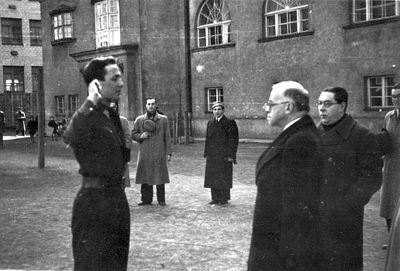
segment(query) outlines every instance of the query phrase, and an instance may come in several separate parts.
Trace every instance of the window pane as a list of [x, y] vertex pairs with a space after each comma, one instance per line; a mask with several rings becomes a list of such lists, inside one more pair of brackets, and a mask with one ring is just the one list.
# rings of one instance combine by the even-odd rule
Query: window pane
[[282, 25], [279, 27], [279, 31], [281, 35], [283, 35], [288, 33], [287, 25]]
[[378, 107], [382, 106], [382, 99], [380, 98], [371, 98], [371, 106], [378, 106]]
[[290, 33], [296, 33], [297, 31], [297, 23], [291, 23], [290, 26]]
[[355, 8], [358, 9], [365, 9], [366, 7], [366, 0], [356, 0], [354, 1], [355, 3]]
[[296, 11], [288, 13], [288, 17], [289, 17], [288, 21], [291, 22], [297, 21], [297, 12]]

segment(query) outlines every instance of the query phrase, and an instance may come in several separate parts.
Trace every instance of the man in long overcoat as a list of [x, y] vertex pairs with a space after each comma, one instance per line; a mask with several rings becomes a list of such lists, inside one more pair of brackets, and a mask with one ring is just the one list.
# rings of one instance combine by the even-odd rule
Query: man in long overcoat
[[227, 204], [230, 199], [230, 190], [232, 187], [232, 173], [233, 169], [232, 164], [236, 164], [236, 154], [238, 146], [238, 141], [239, 137], [238, 133], [238, 129], [235, 121], [227, 118], [224, 114], [224, 105], [219, 102], [215, 102], [212, 107], [214, 118], [208, 122], [207, 126], [204, 156], [206, 159], [205, 181], [204, 186], [206, 188], [211, 188], [211, 202], [208, 204], [219, 204], [223, 205]]
[[391, 224], [400, 194], [400, 121], [400, 84], [397, 84], [392, 90], [392, 99], [395, 109], [388, 112], [384, 119], [384, 127], [389, 133], [391, 141], [390, 152], [385, 154], [384, 159], [383, 176], [383, 180], [381, 193], [380, 212], [380, 216], [386, 219], [388, 230], [390, 230]]
[[17, 113], [16, 111], [15, 116], [17, 123], [16, 130], [16, 134], [17, 136], [20, 131], [24, 137], [26, 128], [25, 125], [26, 116], [25, 114], [21, 107], [19, 107]]
[[362, 252], [363, 242], [363, 221], [364, 207], [368, 202], [373, 194], [380, 188], [382, 173], [382, 164], [375, 137], [370, 131], [356, 122], [350, 115], [346, 114], [346, 110], [348, 102], [348, 95], [346, 89], [339, 87], [325, 88], [321, 93], [317, 104], [321, 122], [318, 126], [321, 135], [324, 166], [323, 173], [323, 183], [321, 191], [321, 210], [323, 230], [323, 240], [325, 259], [324, 265], [331, 271], [361, 271], [363, 267], [363, 256]]
[[146, 99], [146, 113], [136, 118], [132, 132], [132, 139], [139, 143], [139, 148], [136, 172], [136, 184], [141, 184], [141, 202], [138, 204], [139, 206], [152, 204], [153, 196], [153, 185], [156, 185], [157, 189], [157, 198], [159, 205], [166, 206], [165, 197], [165, 183], [170, 183], [167, 165], [167, 161], [170, 161], [171, 157], [171, 145], [169, 125], [167, 117], [158, 113], [157, 110], [157, 102], [155, 98], [150, 97]]
[[308, 114], [310, 109], [308, 93], [301, 84], [293, 81], [283, 81], [273, 86], [269, 101], [265, 105], [269, 125], [283, 128], [281, 134], [274, 140], [272, 144], [260, 157], [256, 166], [256, 176], [257, 194], [254, 215], [252, 237], [248, 263], [248, 271], [321, 271], [321, 252], [319, 202], [320, 190], [322, 179], [322, 162], [320, 150], [320, 136], [311, 118]]

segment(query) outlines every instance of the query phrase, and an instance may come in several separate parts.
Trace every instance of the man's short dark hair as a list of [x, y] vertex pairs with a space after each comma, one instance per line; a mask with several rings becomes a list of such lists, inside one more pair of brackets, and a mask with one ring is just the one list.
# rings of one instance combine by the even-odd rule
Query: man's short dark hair
[[336, 102], [340, 104], [344, 102], [346, 103], [345, 110], [346, 111], [348, 103], [348, 94], [346, 90], [344, 88], [335, 86], [337, 87], [329, 87], [322, 90], [322, 92], [329, 92], [334, 94], [334, 98]]
[[310, 111], [309, 101], [309, 97], [308, 94], [301, 89], [293, 88], [288, 88], [290, 89], [286, 89], [283, 94], [284, 97], [288, 97], [293, 100], [295, 108], [299, 111], [303, 111], [308, 112]]
[[400, 82], [396, 84], [395, 84], [393, 88], [394, 89], [400, 89]]
[[97, 79], [103, 81], [106, 73], [105, 67], [112, 64], [117, 64], [117, 59], [111, 56], [107, 57], [98, 57], [93, 59], [88, 63], [87, 63], [81, 71], [82, 75], [87, 86], [88, 85], [95, 79]]

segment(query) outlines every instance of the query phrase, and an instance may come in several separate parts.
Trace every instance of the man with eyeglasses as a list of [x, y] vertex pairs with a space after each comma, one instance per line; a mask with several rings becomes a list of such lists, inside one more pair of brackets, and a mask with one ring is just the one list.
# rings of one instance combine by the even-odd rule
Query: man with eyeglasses
[[269, 100], [264, 106], [267, 113], [267, 120], [269, 125], [284, 129], [280, 134], [260, 157], [256, 166], [256, 176], [257, 194], [254, 213], [253, 228], [248, 264], [248, 271], [263, 270], [276, 270], [319, 271], [324, 270], [320, 267], [322, 252], [320, 234], [321, 234], [319, 208], [320, 189], [322, 182], [322, 158], [320, 148], [320, 136], [317, 129], [308, 113], [310, 109], [308, 91], [299, 83], [292, 81], [284, 81], [273, 85]]
[[385, 154], [384, 158], [383, 175], [383, 180], [381, 192], [380, 212], [380, 216], [386, 219], [388, 231], [390, 231], [392, 220], [398, 200], [400, 191], [400, 116], [400, 82], [393, 87], [391, 92], [394, 109], [387, 113], [384, 119], [384, 129], [389, 133], [391, 141], [390, 148], [390, 152]]
[[381, 162], [374, 134], [364, 127], [358, 124], [346, 111], [348, 104], [348, 92], [342, 87], [331, 87], [325, 89], [321, 92], [317, 103], [320, 120], [318, 127], [321, 134], [324, 166], [323, 173], [323, 183], [321, 191], [321, 203], [320, 201], [323, 235], [323, 241], [325, 260], [324, 266], [333, 271], [361, 271], [363, 267], [362, 247], [363, 243], [363, 221], [364, 207], [368, 202], [373, 194], [379, 189], [381, 182]]

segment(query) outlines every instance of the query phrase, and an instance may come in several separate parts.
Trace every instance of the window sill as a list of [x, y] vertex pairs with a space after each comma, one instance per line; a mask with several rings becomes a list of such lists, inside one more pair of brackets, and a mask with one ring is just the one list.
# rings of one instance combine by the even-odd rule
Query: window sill
[[400, 16], [396, 16], [396, 17], [385, 18], [373, 20], [361, 22], [355, 23], [345, 26], [343, 26], [343, 29], [348, 29], [364, 27], [386, 23], [400, 21]]
[[387, 112], [393, 110], [394, 108], [393, 106], [387, 107], [370, 107], [366, 106], [365, 108], [364, 106], [364, 111], [371, 112]]
[[224, 48], [235, 47], [236, 44], [234, 43], [228, 43], [226, 44], [214, 45], [205, 47], [201, 47], [193, 49], [192, 48], [192, 52], [197, 52], [202, 51], [213, 50], [220, 49]]
[[301, 32], [290, 34], [282, 35], [270, 37], [265, 37], [261, 39], [258, 40], [259, 43], [268, 42], [276, 40], [286, 39], [298, 37], [305, 36], [313, 35], [314, 33], [313, 29], [308, 31]]
[[51, 42], [51, 44], [52, 46], [61, 45], [74, 42], [75, 40], [76, 42], [76, 38], [65, 38], [63, 39], [55, 40]]

